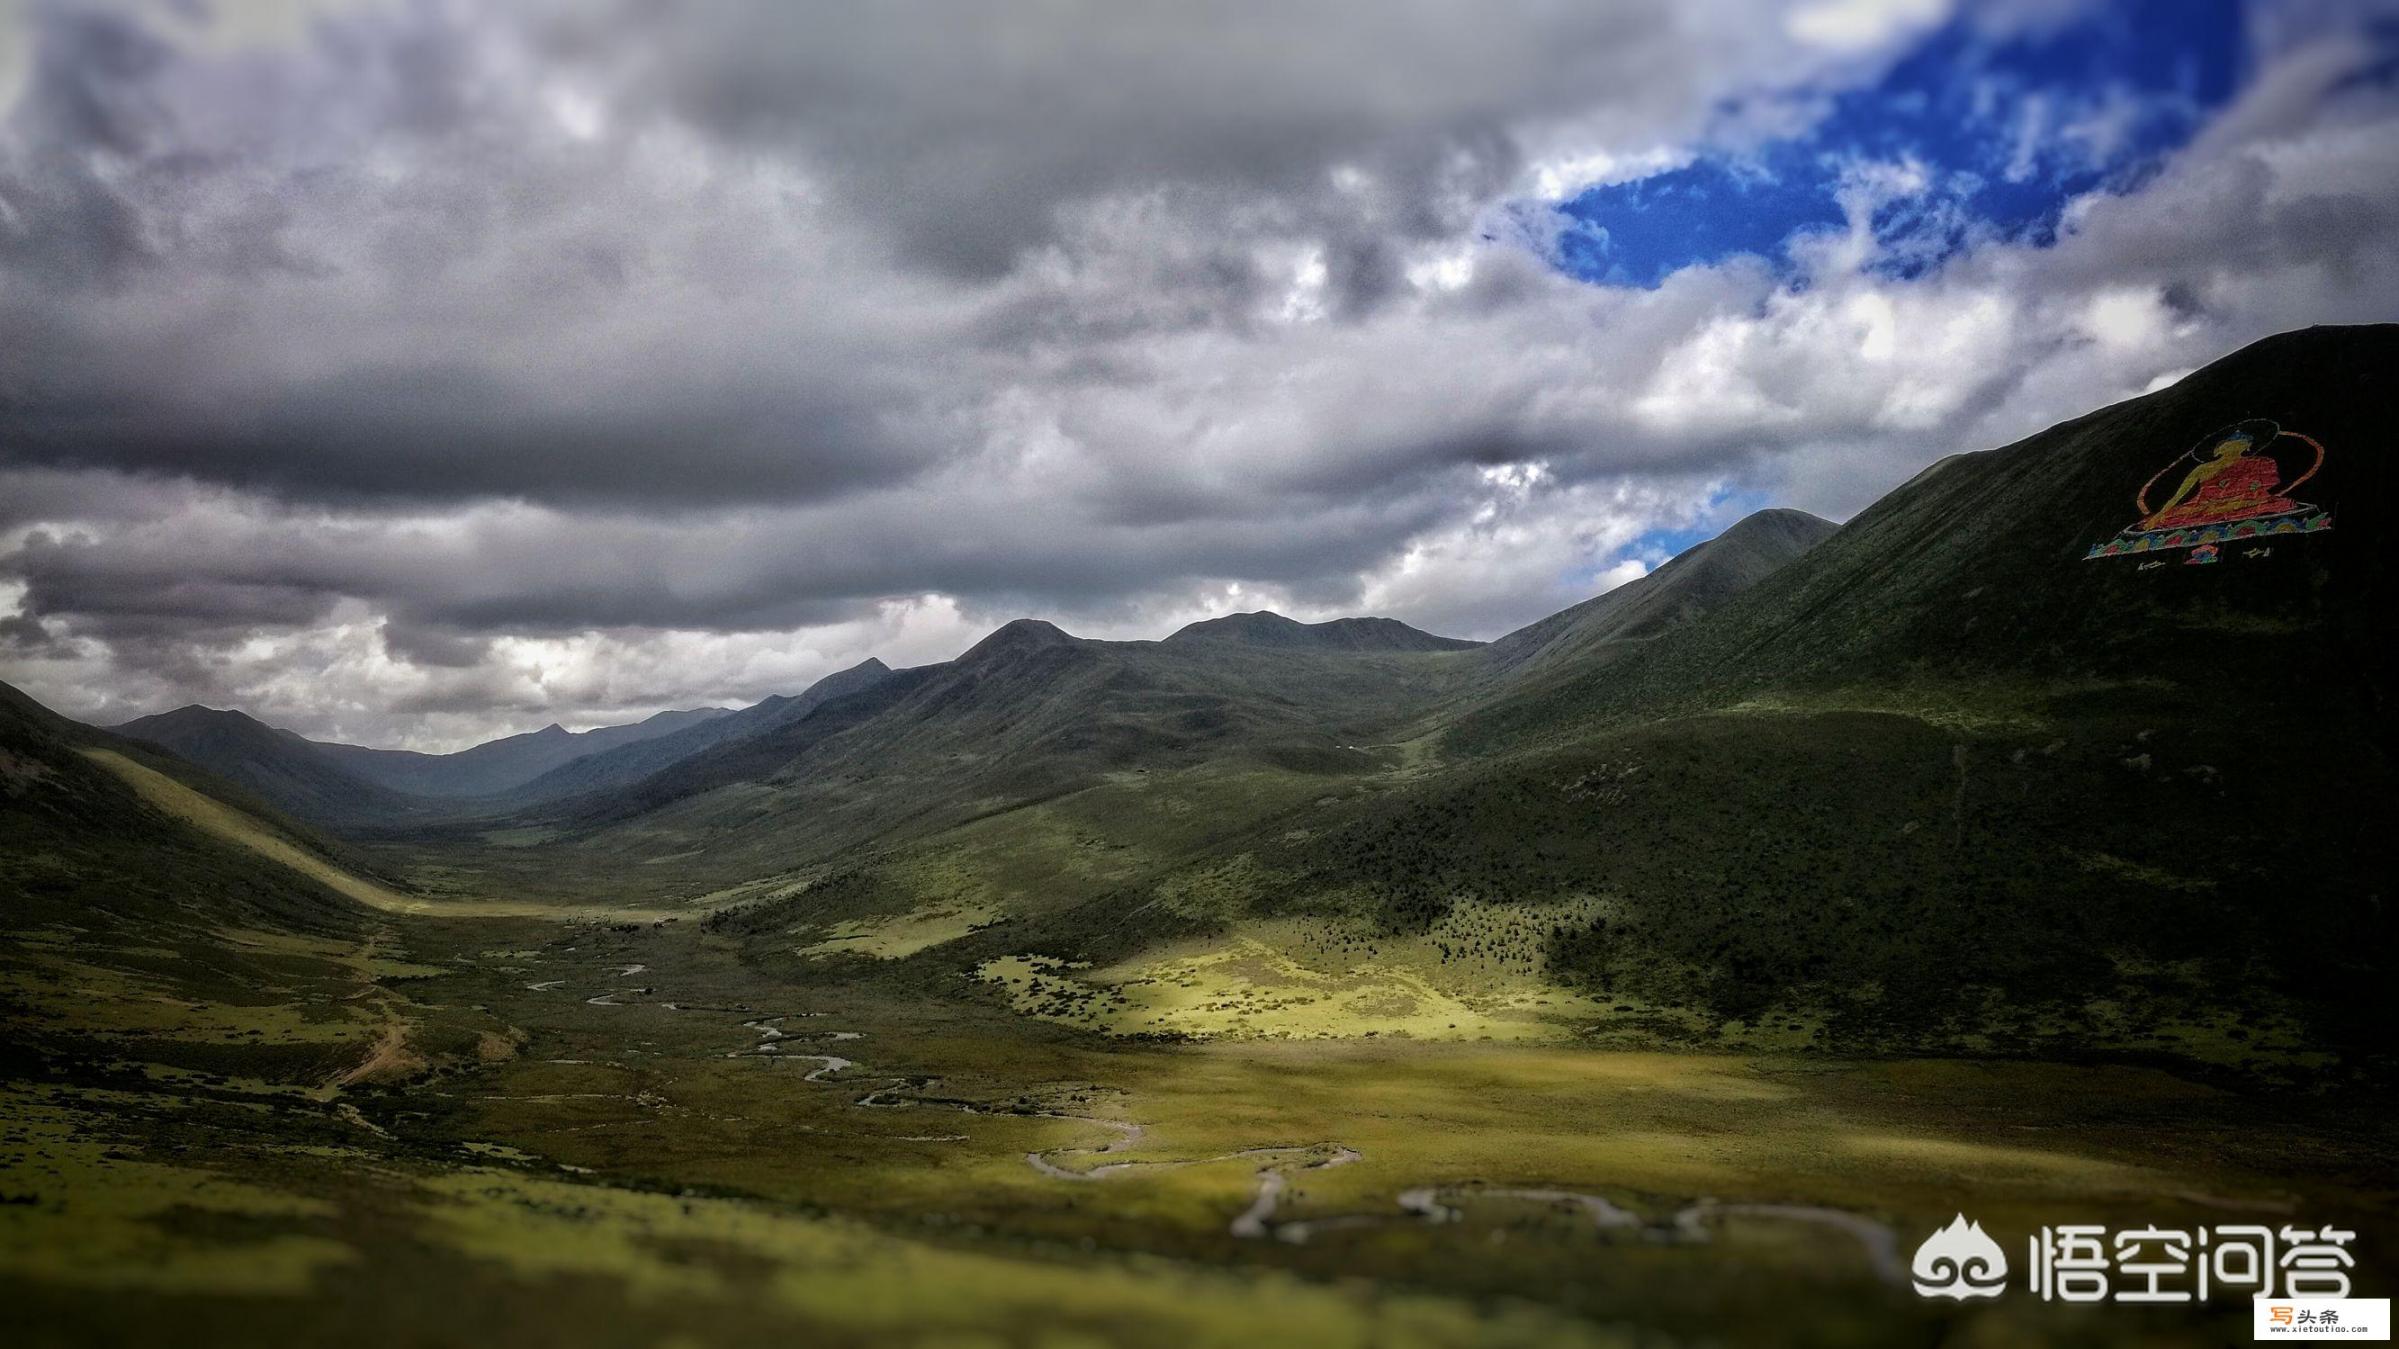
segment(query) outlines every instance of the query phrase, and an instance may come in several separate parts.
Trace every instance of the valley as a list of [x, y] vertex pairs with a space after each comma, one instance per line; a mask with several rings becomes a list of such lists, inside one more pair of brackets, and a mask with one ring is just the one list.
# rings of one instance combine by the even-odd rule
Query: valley
[[[1640, 579], [1486, 644], [1379, 621], [1230, 614], [1153, 641], [1091, 641], [1034, 618], [1005, 623], [953, 660], [897, 670], [873, 660], [764, 703], [414, 757], [304, 740], [234, 711], [189, 708], [102, 731], [0, 685], [0, 1011], [0, 1278], [17, 1344], [159, 1343], [954, 1344], [2199, 1344], [2237, 1332], [2243, 1297], [2140, 1306], [1920, 1296], [1919, 1242], [1968, 1215], [2014, 1256], [2047, 1226], [2351, 1230], [2361, 1291], [2399, 1272], [2394, 1062], [2388, 1039], [2388, 746], [2383, 434], [2398, 328], [2289, 333], [2145, 396], [1926, 473], [1844, 525], [1764, 510]], [[2087, 556], [2158, 461], [2259, 408], [2307, 425], [2344, 456], [2311, 490], [2341, 502], [2341, 525], [2207, 568]]]

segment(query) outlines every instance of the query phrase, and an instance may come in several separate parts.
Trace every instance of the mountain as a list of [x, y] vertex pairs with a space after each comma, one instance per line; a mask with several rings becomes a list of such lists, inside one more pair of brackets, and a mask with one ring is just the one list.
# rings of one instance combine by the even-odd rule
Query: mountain
[[[812, 924], [863, 903], [886, 915], [973, 905], [1011, 920], [963, 939], [950, 957], [1113, 961], [1174, 938], [1268, 934], [1338, 950], [1441, 935], [1481, 951], [1505, 932], [1508, 967], [1658, 1016], [1690, 1036], [1765, 1019], [1871, 1049], [1976, 1049], [2185, 1023], [2232, 1042], [2295, 1024], [2309, 1041], [2366, 1052], [2394, 936], [2383, 911], [2389, 850], [2376, 828], [2399, 804], [2390, 758], [2385, 456], [2399, 327], [2299, 331], [2256, 344], [2160, 389], [1996, 449], [1945, 458], [1836, 529], [1791, 511], [1758, 515], [1621, 589], [1480, 648], [1377, 623], [1302, 625], [1274, 615], [1231, 615], [1154, 642], [1087, 641], [1037, 619], [1006, 624], [953, 662], [861, 675], [859, 682], [636, 776], [637, 764], [527, 812], [533, 844], [476, 864], [682, 898], [809, 878]], [[2241, 538], [2137, 523], [2189, 504], [2249, 504]]]
[[1488, 659], [1499, 669], [1513, 673], [1591, 662], [1603, 657], [1610, 644], [1651, 638], [1694, 621], [1802, 555], [1835, 532], [1837, 525], [1804, 512], [1780, 508], [1754, 512], [1714, 538], [1681, 552], [1649, 574], [1502, 637], [1485, 648]]
[[[420, 824], [501, 813], [524, 798], [508, 794], [549, 772], [613, 750], [636, 750], [687, 732], [701, 732], [734, 714], [715, 708], [662, 712], [638, 723], [572, 734], [557, 725], [440, 755], [310, 741], [293, 732], [267, 726], [244, 713], [192, 705], [113, 727], [118, 734], [166, 748], [253, 792], [277, 808], [321, 826], [344, 831]], [[672, 752], [655, 761], [672, 762]]]
[[[1449, 715], [1435, 743], [1441, 768], [1264, 827], [1239, 843], [1243, 892], [1251, 912], [1375, 914], [1385, 932], [1424, 932], [1489, 903], [1557, 913], [1598, 901], [1599, 915], [1544, 920], [1543, 968], [1596, 993], [1738, 1023], [1784, 1015], [1856, 1044], [1976, 1046], [2121, 1035], [2124, 1023], [2188, 1022], [2238, 1045], [2278, 1024], [2376, 1059], [2381, 987], [2394, 958], [2384, 822], [2399, 810], [2390, 727], [2389, 458], [2399, 326], [2298, 331], [2260, 342], [2158, 390], [1993, 450], [1944, 459], [1712, 612], [1647, 640], [1574, 656]], [[2230, 497], [2289, 529], [2223, 540], [2209, 553], [2167, 528], [2140, 530], [2201, 466], [2266, 455]], [[1123, 897], [1128, 912], [1191, 883], [1170, 877]]]
[[370, 748], [344, 744], [315, 742], [333, 761], [360, 778], [395, 792], [427, 797], [474, 798], [508, 793], [561, 766], [595, 754], [647, 742], [704, 726], [728, 715], [728, 709], [706, 708], [661, 712], [640, 722], [574, 733], [554, 723], [538, 731], [501, 738], [448, 754]]
[[867, 689], [893, 673], [881, 660], [871, 658], [859, 664], [826, 676], [796, 695], [773, 695], [747, 708], [709, 717], [662, 734], [575, 759], [522, 784], [508, 795], [516, 802], [540, 802], [593, 793], [630, 785], [683, 759], [713, 747], [752, 736], [806, 716], [825, 702]]
[[[1877, 1052], [2072, 1052], [2089, 1045], [2240, 1061], [2252, 1045], [2304, 1043], [2387, 1065], [2380, 995], [2394, 956], [2382, 822], [2399, 809], [2390, 753], [2385, 434], [2399, 327], [2308, 330], [2257, 344], [2153, 392], [1989, 451], [1946, 458], [1830, 533], [1809, 518], [1774, 513], [1620, 591], [1479, 650], [1360, 654], [1216, 638], [1092, 643], [1029, 620], [1004, 627], [954, 663], [908, 671], [772, 734], [690, 759], [611, 802], [583, 801], [566, 851], [616, 859], [688, 854], [733, 876], [821, 875], [824, 879], [724, 925], [780, 940], [847, 914], [998, 912], [1010, 920], [955, 939], [942, 959], [960, 968], [1022, 952], [1104, 968], [1169, 942], [1243, 940], [1299, 961], [1412, 949], [1436, 980], [1452, 961], [1525, 973], [1602, 1001], [1654, 1033], [1705, 1041], [1733, 1026]], [[2148, 551], [2122, 551], [2200, 468], [2255, 455], [2228, 499], [2271, 511], [2266, 533], [2195, 552], [2193, 536], [2153, 529]]]
[[1143, 643], [1077, 638], [1042, 620], [1007, 623], [952, 662], [890, 673], [861, 691], [826, 701], [808, 715], [693, 755], [631, 786], [558, 802], [548, 818], [606, 848], [635, 848], [665, 837], [706, 843], [709, 867], [784, 865], [877, 838], [913, 837], [1122, 777], [1215, 764], [1225, 771], [1310, 775], [1346, 771], [1374, 757], [1357, 745], [1431, 709], [1466, 676], [1463, 651], [1358, 649], [1353, 640], [1392, 640], [1374, 627], [1338, 630], [1333, 645], [1256, 644], [1211, 636]]
[[129, 775], [154, 774], [248, 816], [263, 832], [300, 851], [356, 865], [327, 843], [232, 787], [150, 746], [72, 722], [4, 683], [0, 688], [0, 927], [19, 934], [47, 927], [77, 933], [88, 945], [94, 933], [119, 933], [153, 948], [187, 939], [202, 949], [217, 950], [216, 932], [229, 925], [344, 936], [357, 931], [362, 912], [293, 869], [214, 837], [150, 803], [128, 782]]
[[160, 747], [248, 790], [288, 814], [329, 828], [340, 829], [431, 818], [443, 812], [440, 803], [396, 791], [357, 774], [327, 750], [292, 733], [272, 728], [241, 712], [190, 706], [142, 718], [112, 728], [116, 734]]
[[1351, 651], [1415, 652], [1466, 650], [1482, 646], [1480, 642], [1435, 636], [1389, 618], [1355, 617], [1305, 624], [1268, 610], [1228, 615], [1187, 625], [1164, 640], [1169, 643], [1228, 642], [1255, 646], [1324, 651]]
[[[2387, 673], [2380, 651], [2386, 558], [2380, 504], [2388, 499], [2388, 459], [2375, 448], [2399, 410], [2383, 376], [2399, 350], [2399, 325], [2301, 330], [2260, 341], [2156, 392], [2077, 418], [2000, 449], [1948, 457], [1889, 494], [1788, 567], [1727, 603], [1708, 622], [1472, 715], [1453, 734], [1460, 748], [1549, 739], [1587, 719], [1619, 720], [1736, 701], [1763, 690], [1910, 676], [1989, 684], [2004, 680], [2172, 679], [2228, 704], [2286, 705], [2295, 670], [2340, 686], [2342, 706], [2360, 707], [2359, 672]], [[2183, 476], [2203, 442], [2257, 419], [2297, 434], [2274, 442], [2288, 476], [2308, 475], [2298, 496], [2327, 509], [2332, 529], [2241, 541], [2195, 566], [2189, 550], [2090, 558], [2133, 523], [2150, 480]]]

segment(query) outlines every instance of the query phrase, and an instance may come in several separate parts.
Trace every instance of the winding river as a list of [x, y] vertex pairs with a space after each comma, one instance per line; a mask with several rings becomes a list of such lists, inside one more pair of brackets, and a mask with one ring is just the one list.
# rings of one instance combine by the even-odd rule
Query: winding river
[[[1398, 1192], [1391, 1210], [1284, 1219], [1277, 1216], [1295, 1176], [1363, 1162], [1359, 1150], [1334, 1142], [1262, 1146], [1203, 1157], [1176, 1159], [1124, 1158], [1147, 1135], [1144, 1124], [1062, 1111], [999, 1110], [971, 1101], [922, 1095], [935, 1079], [890, 1078], [854, 1098], [852, 1106], [869, 1109], [938, 1108], [978, 1116], [1006, 1114], [1081, 1124], [1115, 1135], [1103, 1143], [1039, 1149], [1023, 1153], [1026, 1164], [1045, 1179], [1084, 1186], [1142, 1171], [1260, 1160], [1249, 1204], [1226, 1224], [1228, 1236], [1300, 1245], [1323, 1233], [1395, 1223], [1449, 1224], [1464, 1221], [1470, 1209], [1491, 1204], [1537, 1204], [1573, 1211], [1595, 1232], [1621, 1234], [1655, 1242], [1690, 1245], [1709, 1244], [1715, 1224], [1727, 1218], [1791, 1222], [1819, 1226], [1852, 1239], [1877, 1277], [1889, 1285], [1904, 1286], [1908, 1277], [1893, 1230], [1882, 1222], [1840, 1209], [1805, 1204], [1693, 1201], [1661, 1221], [1650, 1220], [1602, 1195], [1558, 1187], [1493, 1186], [1461, 1181], [1415, 1186]], [[805, 1083], [828, 1084], [858, 1063], [842, 1055], [788, 1051], [782, 1022], [819, 1013], [788, 1013], [743, 1021], [757, 1042], [728, 1054], [802, 1060], [818, 1065], [801, 1076]], [[833, 1029], [807, 1038], [842, 1043], [863, 1038], [862, 1032]], [[902, 1136], [911, 1142], [962, 1142], [967, 1134]], [[606, 992], [587, 1001], [600, 1006], [624, 1006]]]

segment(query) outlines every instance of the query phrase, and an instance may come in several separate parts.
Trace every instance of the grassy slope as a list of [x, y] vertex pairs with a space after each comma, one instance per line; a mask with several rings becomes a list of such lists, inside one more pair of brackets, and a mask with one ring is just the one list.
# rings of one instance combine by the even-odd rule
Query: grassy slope
[[1836, 525], [1796, 510], [1770, 509], [1748, 516], [1718, 536], [1686, 550], [1641, 579], [1550, 616], [1491, 643], [1486, 654], [1492, 666], [1518, 681], [1585, 673], [1634, 643], [1697, 621], [1777, 571], [1835, 532]]
[[[2235, 1060], [2294, 1039], [2381, 1061], [2374, 995], [2393, 953], [2382, 901], [2388, 854], [2375, 829], [2394, 799], [2385, 724], [2384, 460], [2374, 446], [2392, 411], [2384, 375], [2399, 350], [2399, 329], [2309, 331], [2262, 343], [2161, 392], [1931, 471], [1711, 618], [1569, 678], [1536, 680], [1462, 719], [1443, 740], [1453, 770], [1359, 807], [1352, 821], [1246, 859], [1260, 909], [1374, 911], [1390, 931], [1421, 929], [1462, 900], [1600, 898], [1610, 912], [1556, 931], [1546, 948], [1551, 970], [1589, 988], [1699, 1005], [1718, 1018], [1829, 1017], [1829, 1033], [1868, 1043], [2125, 1045]], [[2081, 557], [2127, 519], [2139, 483], [2207, 431], [2261, 413], [2323, 439], [2333, 457], [2301, 496], [2334, 506], [2337, 530], [2203, 567]]]
[[[2399, 355], [2399, 326], [2294, 331], [2250, 346], [2160, 391], [2075, 419], [2005, 448], [1949, 458], [1885, 497], [1791, 567], [1731, 601], [1710, 620], [1581, 677], [1540, 685], [1461, 720], [1448, 738], [1467, 753], [1573, 738], [1589, 726], [1725, 705], [1760, 691], [1932, 677], [1971, 683], [2027, 678], [2055, 681], [2165, 679], [2188, 687], [2236, 719], [2260, 704], [2294, 701], [2299, 679], [2327, 740], [2370, 734], [2389, 669], [2379, 639], [2386, 635], [2388, 460], [2379, 445], [2399, 411], [2386, 374]], [[2140, 485], [2206, 434], [2263, 415], [2328, 445], [2327, 464], [2299, 495], [2332, 508], [2337, 528], [2325, 535], [2273, 542], [2271, 557], [2249, 558], [2241, 548], [2214, 567], [2184, 567], [2181, 554], [2148, 571], [2131, 558], [2084, 561], [2085, 551], [2131, 521]]]
[[462, 1010], [429, 1011], [412, 1005], [391, 983], [428, 972], [406, 961], [391, 927], [361, 899], [398, 899], [355, 853], [312, 834], [231, 786], [141, 744], [75, 725], [0, 685], [0, 928], [0, 1003], [12, 1027], [0, 1076], [42, 1079], [65, 1074], [147, 1074], [206, 1084], [249, 1084], [299, 1098], [318, 1096], [340, 1079], [473, 1058], [495, 1027]]
[[797, 695], [771, 697], [753, 705], [667, 734], [616, 747], [563, 764], [512, 790], [508, 796], [513, 803], [545, 802], [630, 786], [676, 763], [717, 746], [750, 737], [803, 718], [823, 703], [868, 689], [892, 673], [881, 661], [872, 659], [820, 679]]
[[[850, 917], [972, 902], [1019, 921], [956, 939], [948, 958], [983, 965], [1015, 954], [1096, 960], [1108, 978], [1050, 987], [1038, 1005], [1087, 1023], [1141, 1028], [1110, 1010], [1143, 1005], [1141, 949], [1155, 945], [1183, 980], [1227, 966], [1205, 943], [1284, 924], [1270, 961], [1311, 963], [1312, 977], [1352, 987], [1405, 948], [1407, 973], [1457, 997], [1495, 960], [1533, 985], [1562, 981], [1666, 1035], [2005, 1052], [2135, 1051], [2292, 1072], [2340, 1054], [2350, 1068], [2382, 1068], [2376, 995], [2393, 940], [2381, 903], [2388, 853], [2373, 832], [2393, 798], [2382, 709], [2382, 461], [2370, 448], [2390, 409], [2377, 381], [2399, 345], [2391, 328], [2300, 333], [2250, 349], [2165, 391], [1933, 470], [1719, 611], [1610, 659], [1524, 679], [1459, 719], [1437, 743], [1379, 747], [1304, 783], [1226, 769], [1099, 784], [871, 858], [839, 887], [782, 900], [761, 930], [807, 937]], [[2337, 530], [2203, 568], [2081, 556], [2128, 519], [2133, 490], [2207, 431], [2264, 412], [2326, 441], [2334, 458], [2301, 495], [2334, 506]], [[1214, 987], [1216, 1014], [1259, 1013], [1308, 979], [1284, 974]], [[1018, 876], [1001, 894], [954, 879], [995, 871]], [[1181, 829], [1178, 801], [1213, 827]]]
[[13, 689], [0, 684], [0, 788], [8, 807], [0, 816], [0, 895], [8, 896], [8, 926], [17, 932], [45, 924], [141, 924], [179, 916], [194, 922], [237, 921], [332, 935], [356, 932], [360, 916], [300, 873], [185, 826], [91, 756], [101, 753], [139, 775], [200, 799], [207, 792], [238, 802], [261, 839], [319, 866], [332, 867], [356, 860], [209, 776], [154, 750], [59, 718]]
[[234, 808], [114, 748], [84, 749], [84, 756], [133, 789], [142, 801], [160, 814], [211, 839], [293, 873], [351, 901], [385, 913], [453, 917], [604, 917], [622, 921], [654, 921], [683, 914], [673, 910], [648, 910], [503, 899], [452, 899], [412, 894], [353, 871], [255, 815]]
[[1378, 753], [1356, 747], [1431, 707], [1466, 675], [1473, 652], [1351, 653], [1257, 647], [1234, 642], [1119, 643], [1076, 640], [1045, 624], [1022, 622], [1005, 627], [954, 663], [899, 673], [861, 694], [834, 700], [801, 721], [686, 760], [631, 789], [567, 804], [558, 823], [584, 833], [574, 852], [627, 859], [692, 851], [681, 872], [716, 885], [822, 861], [863, 845], [889, 846], [1108, 784], [1113, 777], [1182, 773], [1213, 765], [1275, 778], [1338, 777], [1378, 767]]
[[119, 736], [163, 748], [273, 804], [278, 810], [323, 828], [344, 829], [435, 817], [448, 812], [444, 804], [381, 785], [343, 765], [331, 750], [267, 726], [242, 713], [193, 706], [132, 721], [114, 729]]

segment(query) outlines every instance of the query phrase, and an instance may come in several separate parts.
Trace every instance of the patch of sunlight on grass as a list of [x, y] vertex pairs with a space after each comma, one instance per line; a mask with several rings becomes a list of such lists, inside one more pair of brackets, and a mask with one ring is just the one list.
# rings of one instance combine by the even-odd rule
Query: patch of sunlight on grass
[[968, 935], [1001, 919], [997, 910], [986, 906], [963, 904], [928, 907], [904, 914], [867, 917], [842, 921], [830, 926], [819, 940], [797, 950], [803, 956], [851, 954], [883, 959], [899, 959]]
[[1936, 1171], [1973, 1173], [1988, 1183], [2009, 1179], [2038, 1178], [2048, 1182], [2071, 1180], [2079, 1184], [2107, 1184], [2117, 1188], [2133, 1188], [2132, 1182], [2148, 1174], [2142, 1169], [2100, 1159], [2049, 1149], [1925, 1135], [1858, 1131], [1844, 1135], [1838, 1142], [1847, 1150], [1886, 1161], [1905, 1163]]
[[1245, 935], [1083, 973], [1047, 957], [1021, 954], [984, 963], [977, 973], [1004, 987], [1019, 1012], [1118, 1034], [1164, 1034], [1202, 1038], [1308, 1039], [1378, 1037], [1438, 1040], [1530, 1041], [1560, 1039], [1607, 1014], [1599, 1004], [1530, 976], [1501, 979], [1484, 967], [1445, 971], [1408, 943], [1356, 960], [1331, 949], [1302, 958], [1295, 924], [1269, 924], [1255, 930], [1287, 939], [1275, 942]]

